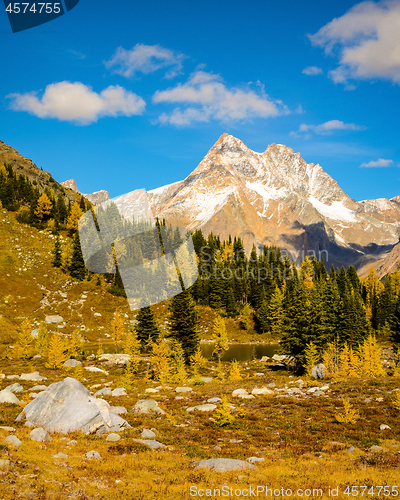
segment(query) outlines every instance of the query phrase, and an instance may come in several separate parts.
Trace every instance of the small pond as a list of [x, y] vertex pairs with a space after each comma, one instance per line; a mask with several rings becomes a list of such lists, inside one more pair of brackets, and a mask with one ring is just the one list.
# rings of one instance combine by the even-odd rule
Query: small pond
[[[230, 361], [234, 360], [241, 361], [248, 361], [254, 359], [260, 359], [264, 356], [272, 357], [279, 347], [279, 344], [266, 344], [236, 343], [229, 344], [229, 350], [225, 352], [222, 358], [222, 361]], [[211, 343], [209, 344], [203, 343], [200, 344], [203, 356], [208, 359], [212, 359], [212, 353], [214, 349], [214, 345]], [[102, 344], [102, 348], [105, 353], [115, 353], [115, 349], [114, 344], [110, 343]], [[86, 354], [96, 353], [98, 351], [99, 345], [90, 345], [92, 346], [85, 348]]]

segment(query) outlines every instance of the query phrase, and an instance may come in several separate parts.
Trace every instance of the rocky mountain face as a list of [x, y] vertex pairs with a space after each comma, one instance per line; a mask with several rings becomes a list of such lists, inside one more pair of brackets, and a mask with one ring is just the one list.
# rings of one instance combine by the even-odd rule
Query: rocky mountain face
[[24, 175], [36, 186], [42, 191], [47, 187], [54, 190], [56, 195], [61, 192], [66, 198], [72, 201], [79, 199], [74, 192], [66, 191], [62, 185], [52, 178], [51, 174], [37, 167], [33, 161], [23, 156], [15, 149], [1, 141], [0, 142], [0, 166], [4, 164], [11, 164], [14, 170], [18, 175], [20, 174]]
[[357, 270], [360, 277], [365, 277], [368, 273], [372, 264], [375, 269], [379, 277], [382, 278], [387, 275], [392, 273], [396, 270], [400, 269], [400, 243], [399, 243], [393, 247], [393, 248], [384, 258], [374, 261], [375, 262], [370, 261]]
[[149, 192], [150, 202], [154, 213], [169, 223], [194, 230], [200, 227], [205, 235], [211, 231], [225, 239], [230, 235], [241, 236], [248, 251], [254, 243], [259, 247], [273, 244], [287, 250], [295, 260], [301, 261], [304, 255], [314, 252], [318, 258], [324, 257], [327, 264], [360, 266], [381, 258], [390, 251], [399, 240], [400, 230], [400, 198], [369, 200], [358, 202], [348, 196], [331, 176], [325, 173], [320, 165], [305, 162], [300, 155], [284, 145], [272, 144], [261, 154], [248, 149], [239, 139], [224, 133], [192, 173], [186, 179]]
[[74, 179], [70, 179], [62, 182], [61, 185], [68, 189], [72, 190], [76, 193], [81, 194], [93, 204], [97, 205], [101, 203], [110, 199], [109, 194], [106, 190], [102, 190], [89, 194], [85, 194], [80, 192], [77, 187]]

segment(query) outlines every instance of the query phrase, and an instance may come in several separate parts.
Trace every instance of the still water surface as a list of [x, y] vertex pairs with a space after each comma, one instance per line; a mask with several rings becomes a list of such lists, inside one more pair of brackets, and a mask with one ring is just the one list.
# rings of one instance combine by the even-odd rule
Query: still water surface
[[[279, 347], [279, 344], [261, 344], [239, 343], [234, 343], [229, 345], [229, 350], [225, 352], [222, 358], [222, 361], [231, 361], [234, 359], [238, 361], [246, 361], [254, 359], [260, 359], [264, 356], [272, 357]], [[211, 359], [214, 348], [214, 344], [200, 344], [202, 352], [202, 355], [208, 359]], [[102, 348], [105, 353], [115, 353], [115, 348], [114, 344], [103, 344]], [[91, 346], [85, 349], [86, 354], [96, 353], [99, 347], [98, 345], [94, 346]]]

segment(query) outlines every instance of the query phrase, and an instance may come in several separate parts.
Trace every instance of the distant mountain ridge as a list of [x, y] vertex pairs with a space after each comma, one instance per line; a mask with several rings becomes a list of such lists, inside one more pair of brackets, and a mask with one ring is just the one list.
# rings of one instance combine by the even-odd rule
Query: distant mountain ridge
[[101, 203], [110, 199], [109, 194], [106, 190], [102, 190], [89, 194], [85, 194], [80, 192], [77, 187], [74, 179], [69, 179], [69, 180], [61, 182], [61, 185], [68, 189], [69, 189], [79, 194], [81, 194], [93, 204], [97, 205]]
[[258, 246], [275, 244], [299, 257], [313, 250], [317, 256], [323, 256], [328, 264], [361, 266], [366, 259], [374, 261], [388, 253], [399, 240], [400, 230], [400, 198], [356, 201], [347, 195], [332, 177], [325, 172], [319, 164], [307, 163], [289, 147], [271, 143], [263, 153], [256, 153], [245, 146], [242, 141], [228, 134], [223, 134], [192, 173], [184, 180], [150, 191], [150, 201], [155, 214], [171, 223], [193, 230], [201, 228], [205, 234], [212, 232], [226, 239], [229, 234], [242, 237], [248, 250], [254, 243]]

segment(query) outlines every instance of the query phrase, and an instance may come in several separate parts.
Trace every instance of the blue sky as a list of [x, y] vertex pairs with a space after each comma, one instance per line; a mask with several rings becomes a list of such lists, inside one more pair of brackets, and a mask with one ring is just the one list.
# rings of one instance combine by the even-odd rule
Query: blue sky
[[218, 1], [186, 2], [80, 0], [79, 4], [66, 15], [39, 27], [13, 34], [4, 9], [0, 8], [0, 42], [2, 49], [2, 77], [0, 81], [0, 140], [14, 147], [60, 181], [74, 177], [82, 193], [106, 188], [113, 197], [138, 188], [150, 189], [185, 178], [198, 164], [222, 133], [227, 132], [239, 138], [251, 149], [261, 152], [272, 142], [284, 144], [299, 152], [307, 162], [320, 163], [348, 194], [357, 200], [400, 195], [400, 98], [400, 0], [383, 2], [321, 1], [317, 0], [276, 2], [255, 0], [247, 3]]

